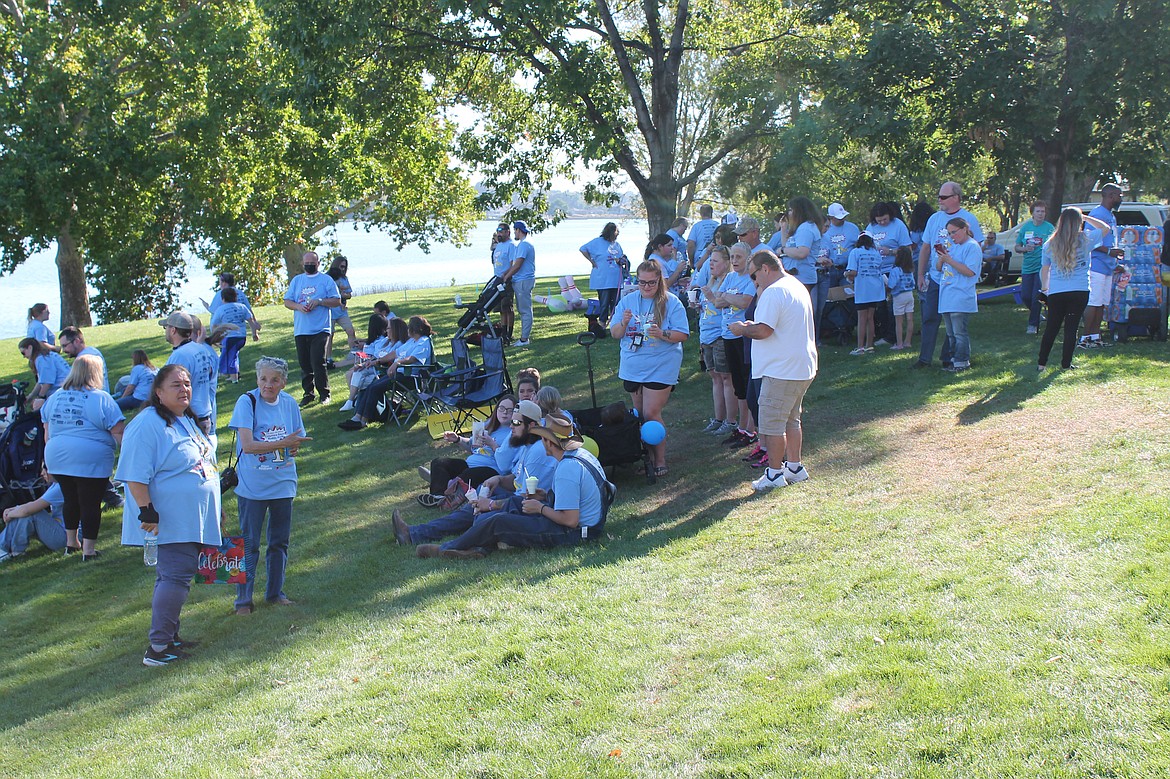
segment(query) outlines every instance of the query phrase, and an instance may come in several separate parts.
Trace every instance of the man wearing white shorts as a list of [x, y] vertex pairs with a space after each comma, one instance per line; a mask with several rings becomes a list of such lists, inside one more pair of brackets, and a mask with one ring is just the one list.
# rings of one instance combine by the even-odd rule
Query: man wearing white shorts
[[783, 271], [776, 256], [767, 250], [752, 255], [747, 266], [758, 293], [754, 320], [733, 323], [731, 327], [736, 335], [752, 339], [752, 378], [762, 380], [757, 428], [771, 454], [784, 452], [784, 462], [774, 459], [775, 467], [769, 466], [762, 477], [752, 482], [754, 491], [761, 492], [807, 480], [810, 476], [801, 461], [802, 433], [801, 420], [802, 400], [817, 371], [817, 359], [812, 302], [807, 288], [794, 277]]
[[1105, 234], [1102, 244], [1092, 251], [1090, 259], [1090, 285], [1088, 302], [1084, 317], [1084, 332], [1078, 344], [1078, 348], [1094, 348], [1112, 344], [1101, 339], [1100, 330], [1105, 310], [1110, 304], [1114, 275], [1124, 272], [1125, 268], [1117, 263], [1117, 259], [1124, 256], [1123, 251], [1115, 246], [1115, 237], [1117, 233], [1117, 223], [1113, 212], [1122, 201], [1122, 191], [1116, 184], [1106, 184], [1101, 191], [1101, 203], [1088, 214], [1108, 224], [1112, 229]]

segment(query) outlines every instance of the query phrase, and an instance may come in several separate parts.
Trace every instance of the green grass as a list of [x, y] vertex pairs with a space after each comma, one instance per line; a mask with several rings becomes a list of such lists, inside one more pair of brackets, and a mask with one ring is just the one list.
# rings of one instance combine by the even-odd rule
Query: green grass
[[[503, 552], [471, 564], [418, 559], [394, 544], [388, 516], [397, 507], [413, 522], [434, 516], [412, 500], [423, 487], [414, 468], [441, 450], [420, 426], [342, 434], [336, 407], [310, 409], [305, 419], [314, 440], [302, 450], [288, 585], [295, 608], [262, 608], [249, 619], [229, 617], [230, 590], [196, 585], [184, 613], [184, 634], [204, 641], [191, 663], [171, 669], [142, 668], [152, 577], [136, 550], [116, 548], [118, 518], [108, 513], [100, 565], [37, 552], [0, 568], [0, 776], [547, 777], [1123, 777], [1170, 774], [1170, 550], [1164, 476], [1170, 469], [1165, 432], [1170, 385], [1165, 344], [1136, 343], [1079, 356], [1080, 370], [1035, 380], [1035, 337], [1025, 336], [1023, 312], [1002, 301], [985, 306], [972, 322], [975, 368], [960, 375], [908, 370], [910, 355], [847, 356], [850, 346], [826, 348], [805, 405], [807, 483], [762, 498], [750, 495], [748, 468], [697, 430], [709, 415], [709, 381], [696, 370], [696, 339], [688, 344], [682, 384], [667, 408], [671, 475], [652, 488], [632, 472], [617, 475], [620, 492], [605, 543], [552, 552]], [[537, 343], [509, 366], [538, 365], [574, 408], [590, 404], [578, 316], [538, 312]], [[113, 377], [128, 372], [131, 348], [167, 354], [158, 325], [145, 323], [94, 328], [87, 339], [105, 352]], [[262, 309], [263, 341], [244, 350], [245, 365], [264, 352], [292, 357], [289, 311]], [[425, 312], [447, 337], [456, 318], [446, 289], [391, 301], [398, 313]], [[612, 340], [592, 348], [600, 403], [621, 399]], [[0, 345], [0, 375], [25, 375], [13, 342]], [[221, 428], [246, 382], [220, 392]]]

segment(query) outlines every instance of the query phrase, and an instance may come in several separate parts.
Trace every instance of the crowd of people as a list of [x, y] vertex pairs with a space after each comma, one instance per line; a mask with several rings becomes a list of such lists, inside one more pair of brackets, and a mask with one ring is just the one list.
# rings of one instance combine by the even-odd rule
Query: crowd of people
[[[907, 224], [894, 204], [875, 203], [863, 231], [839, 202], [828, 205], [826, 218], [808, 198], [794, 197], [773, 220], [775, 231], [765, 243], [754, 216], [715, 218], [709, 205], [692, 227], [684, 218], [650, 240], [633, 274], [613, 222], [582, 248], [608, 332], [618, 343], [618, 375], [640, 424], [669, 429], [664, 412], [677, 385], [691, 328], [688, 306], [697, 320], [700, 364], [711, 380], [712, 414], [703, 430], [733, 447], [751, 448], [744, 461], [761, 472], [750, 487], [760, 493], [806, 481], [801, 417], [804, 396], [817, 373], [820, 314], [833, 287], [849, 287], [857, 313], [857, 356], [872, 353], [890, 327], [895, 351], [912, 347], [916, 291], [921, 305], [921, 343], [915, 369], [932, 365], [940, 327], [945, 325], [943, 370], [958, 372], [971, 366], [970, 315], [977, 311], [975, 285], [985, 260], [1001, 256], [993, 235], [985, 240], [976, 217], [962, 207], [960, 185], [947, 181], [939, 189], [937, 210], [915, 207]], [[179, 619], [203, 544], [220, 544], [223, 518], [216, 432], [218, 383], [240, 381], [240, 350], [262, 330], [246, 297], [226, 273], [211, 304], [210, 334], [199, 317], [177, 310], [159, 322], [172, 353], [157, 370], [144, 350], [134, 350], [131, 373], [118, 381], [112, 394], [103, 355], [73, 326], [53, 335], [44, 303], [28, 310], [28, 334], [18, 345], [36, 379], [28, 399], [46, 427], [45, 467], [50, 489], [34, 501], [5, 509], [0, 560], [23, 553], [34, 536], [47, 547], [96, 561], [103, 502], [110, 502], [111, 476], [124, 486], [122, 543], [137, 545], [157, 538], [157, 570], [145, 665], [158, 666], [181, 660], [192, 646], [179, 635]], [[302, 389], [300, 401], [285, 392], [290, 372], [285, 360], [265, 356], [256, 361], [256, 388], [238, 397], [230, 418], [237, 504], [249, 581], [237, 587], [234, 613], [250, 615], [263, 536], [268, 604], [292, 604], [284, 589], [300, 448], [310, 441], [300, 410], [331, 401], [332, 337], [340, 323], [350, 355], [343, 430], [360, 430], [381, 416], [380, 402], [418, 366], [434, 363], [433, 331], [426, 317], [397, 318], [383, 301], [375, 305], [363, 340], [356, 335], [346, 307], [352, 294], [343, 257], [322, 273], [317, 253], [307, 252], [282, 301], [293, 313], [293, 333]], [[393, 536], [421, 557], [479, 558], [501, 547], [547, 547], [592, 541], [602, 535], [614, 490], [553, 386], [542, 385], [539, 371], [528, 367], [516, 376], [515, 392], [497, 399], [490, 416], [464, 433], [444, 434], [461, 455], [437, 457], [418, 467], [427, 485], [417, 502], [444, 515], [412, 526], [395, 510]], [[1043, 300], [1049, 308], [1037, 360], [1042, 372], [1062, 326], [1061, 368], [1071, 368], [1075, 348], [1101, 346], [1100, 322], [1119, 254], [1112, 241], [1119, 191], [1106, 186], [1100, 207], [1088, 215], [1066, 208], [1053, 227], [1037, 202], [1013, 249], [1024, 254], [1023, 285], [1030, 334], [1038, 331]], [[531, 344], [534, 259], [526, 223], [500, 224], [491, 247], [494, 272], [509, 286], [522, 317], [518, 347]], [[651, 475], [668, 475], [666, 435], [645, 439]], [[511, 338], [512, 296], [499, 307], [504, 338]]]

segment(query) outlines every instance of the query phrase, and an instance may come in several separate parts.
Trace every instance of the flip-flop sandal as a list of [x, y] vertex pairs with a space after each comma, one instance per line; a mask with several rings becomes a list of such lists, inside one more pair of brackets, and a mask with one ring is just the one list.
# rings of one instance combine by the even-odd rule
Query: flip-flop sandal
[[668, 468], [665, 466], [656, 466], [654, 469], [654, 476], [659, 477], [664, 476], [668, 474]]

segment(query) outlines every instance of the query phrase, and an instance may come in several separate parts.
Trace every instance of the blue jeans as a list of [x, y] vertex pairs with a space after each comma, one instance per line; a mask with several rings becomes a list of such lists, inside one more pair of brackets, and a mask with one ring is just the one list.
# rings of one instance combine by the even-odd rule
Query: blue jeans
[[[471, 504], [465, 504], [453, 512], [426, 523], [409, 527], [410, 538], [413, 544], [432, 543], [450, 536], [463, 534], [471, 528], [477, 519]], [[502, 511], [519, 511], [522, 498], [510, 492], [496, 489], [491, 496], [492, 500], [505, 500]], [[484, 513], [483, 517], [491, 516]]]
[[599, 321], [603, 327], [608, 327], [611, 318], [619, 296], [619, 289], [615, 288], [608, 288], [595, 290], [598, 295], [599, 307], [600, 308]]
[[292, 507], [293, 498], [262, 500], [246, 498], [237, 494], [238, 508], [241, 532], [245, 540], [245, 561], [248, 582], [237, 586], [236, 608], [252, 604], [253, 589], [257, 578], [260, 538], [266, 514], [268, 518], [266, 558], [267, 581], [265, 597], [270, 602], [286, 596], [283, 590], [291, 529]]
[[475, 521], [471, 528], [455, 539], [440, 545], [443, 550], [453, 549], [460, 550], [477, 549], [489, 553], [495, 549], [497, 543], [502, 542], [512, 547], [543, 548], [578, 544], [585, 540], [592, 540], [601, 535], [599, 530], [590, 527], [590, 539], [582, 539], [582, 529], [562, 526], [536, 514], [507, 513], [502, 511], [484, 515]]
[[955, 367], [968, 367], [970, 363], [971, 346], [968, 331], [968, 322], [970, 314], [966, 312], [950, 312], [942, 315], [946, 322], [946, 335], [948, 348], [943, 352], [950, 351], [953, 356], [953, 363]]
[[246, 338], [228, 337], [222, 341], [222, 350], [219, 363], [219, 373], [222, 375], [235, 375], [239, 374], [239, 354], [246, 344]]
[[[938, 311], [939, 285], [932, 278], [929, 282], [927, 293], [920, 295], [922, 307], [920, 362], [929, 365], [932, 361], [939, 328], [942, 318]], [[952, 362], [952, 348], [951, 338], [944, 338], [941, 356], [941, 360], [944, 364]]]
[[1021, 296], [1024, 304], [1029, 310], [1028, 326], [1038, 328], [1040, 321], [1041, 310], [1039, 297], [1040, 289], [1040, 273], [1021, 273]]
[[187, 599], [192, 581], [198, 566], [198, 557], [201, 544], [194, 542], [159, 544], [155, 586], [153, 591], [151, 624], [148, 638], [152, 646], [165, 647], [174, 641], [179, 631], [181, 609]]
[[12, 519], [0, 529], [0, 557], [17, 556], [26, 552], [32, 538], [36, 536], [49, 550], [58, 551], [64, 549], [66, 542], [66, 532], [62, 523], [54, 519], [48, 511], [41, 511], [28, 517]]
[[533, 302], [532, 297], [536, 279], [512, 279], [512, 284], [516, 300], [516, 306], [519, 311], [521, 322], [521, 340], [530, 340], [533, 323]]
[[137, 399], [132, 396], [122, 396], [115, 399], [117, 405], [122, 411], [137, 409], [146, 401]]
[[821, 322], [823, 310], [828, 298], [828, 291], [830, 287], [830, 276], [828, 272], [818, 270], [817, 282], [814, 286], [810, 288], [814, 312], [814, 330], [816, 343], [819, 343], [820, 339]]

